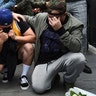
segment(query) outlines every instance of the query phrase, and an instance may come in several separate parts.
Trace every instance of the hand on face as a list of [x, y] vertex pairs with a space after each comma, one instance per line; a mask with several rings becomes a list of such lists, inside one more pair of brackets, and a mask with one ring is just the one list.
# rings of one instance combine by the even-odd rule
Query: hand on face
[[62, 26], [60, 19], [60, 17], [56, 18], [58, 17], [48, 17], [49, 23], [51, 26], [55, 31], [59, 30]]
[[6, 40], [7, 42], [8, 36], [8, 34], [2, 31], [0, 31], [0, 39], [4, 42], [2, 42], [3, 44]]

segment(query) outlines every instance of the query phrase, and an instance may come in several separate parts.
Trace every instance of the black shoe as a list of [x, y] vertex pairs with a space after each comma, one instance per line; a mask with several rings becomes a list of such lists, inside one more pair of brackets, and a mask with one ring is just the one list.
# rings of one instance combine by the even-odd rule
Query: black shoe
[[91, 68], [87, 65], [85, 65], [85, 67], [83, 71], [85, 73], [92, 74], [92, 72]]
[[22, 90], [26, 90], [30, 87], [29, 86], [28, 80], [26, 76], [22, 76], [20, 79], [20, 86]]
[[5, 73], [1, 73], [3, 74], [2, 83], [8, 83], [8, 72], [3, 72]]

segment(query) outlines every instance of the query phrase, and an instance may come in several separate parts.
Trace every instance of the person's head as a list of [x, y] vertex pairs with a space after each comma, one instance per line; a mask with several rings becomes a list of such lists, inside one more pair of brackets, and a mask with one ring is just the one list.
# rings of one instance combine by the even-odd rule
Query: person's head
[[48, 4], [48, 14], [50, 18], [51, 16], [51, 18], [55, 16], [55, 17], [59, 18], [57, 17], [60, 17], [60, 20], [63, 21], [64, 21], [66, 14], [66, 1], [64, 0], [50, 0]]
[[0, 30], [3, 30], [4, 32], [4, 29], [8, 29], [7, 30], [12, 27], [11, 26], [13, 19], [12, 12], [8, 9], [4, 8], [5, 9], [0, 9]]

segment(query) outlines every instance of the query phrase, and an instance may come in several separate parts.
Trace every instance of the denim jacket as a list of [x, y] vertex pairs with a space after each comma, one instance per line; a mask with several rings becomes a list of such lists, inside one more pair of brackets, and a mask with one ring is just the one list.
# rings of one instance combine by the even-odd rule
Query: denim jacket
[[14, 6], [15, 5], [15, 1], [17, 0], [0, 0], [0, 9], [4, 8], [8, 8], [8, 9]]

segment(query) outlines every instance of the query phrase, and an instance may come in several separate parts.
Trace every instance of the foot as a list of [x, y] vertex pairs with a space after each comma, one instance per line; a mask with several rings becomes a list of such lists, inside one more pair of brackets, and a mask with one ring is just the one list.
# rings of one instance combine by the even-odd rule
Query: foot
[[2, 83], [8, 83], [8, 72], [3, 72], [5, 73], [1, 73], [3, 74]]
[[92, 72], [91, 68], [87, 65], [85, 65], [85, 67], [83, 71], [85, 73], [91, 74]]
[[23, 75], [20, 79], [20, 86], [22, 90], [27, 90], [29, 87], [29, 85], [27, 77]]

